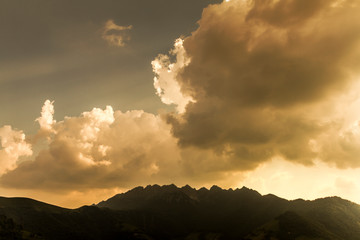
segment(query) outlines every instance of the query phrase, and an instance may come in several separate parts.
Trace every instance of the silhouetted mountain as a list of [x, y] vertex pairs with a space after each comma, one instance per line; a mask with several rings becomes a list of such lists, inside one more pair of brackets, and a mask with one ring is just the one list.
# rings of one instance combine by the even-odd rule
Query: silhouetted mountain
[[144, 187], [137, 187], [125, 193], [119, 194], [94, 206], [85, 206], [75, 210], [61, 208], [29, 199], [19, 198], [0, 198], [0, 214], [12, 219], [26, 231], [31, 232], [46, 239], [172, 239], [245, 239], [249, 240], [258, 239], [275, 239], [284, 240], [297, 239], [360, 240], [360, 206], [349, 201], [336, 197], [325, 198], [312, 201], [297, 200], [289, 201], [273, 195], [262, 196], [256, 191], [246, 188], [224, 190], [214, 185], [210, 190], [203, 188], [197, 190], [187, 185], [181, 188], [171, 185], [162, 186], [155, 185]]

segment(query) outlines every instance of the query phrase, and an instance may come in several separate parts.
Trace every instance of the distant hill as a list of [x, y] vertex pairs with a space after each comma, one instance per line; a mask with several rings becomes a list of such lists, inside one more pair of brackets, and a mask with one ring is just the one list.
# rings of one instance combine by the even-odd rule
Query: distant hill
[[85, 206], [78, 209], [65, 209], [26, 198], [0, 198], [0, 214], [12, 220], [24, 230], [44, 239], [157, 239], [161, 240], [172, 239], [208, 239], [229, 240], [233, 239], [260, 240], [264, 239], [295, 240], [317, 239], [334, 240], [360, 240], [360, 206], [349, 201], [336, 197], [323, 198], [312, 201], [297, 200], [289, 201], [273, 195], [262, 195], [255, 191], [247, 188], [224, 190], [214, 185], [210, 190], [203, 188], [197, 190], [188, 186], [179, 188], [174, 185], [168, 185], [162, 186], [155, 185], [144, 187], [138, 187], [92, 206]]

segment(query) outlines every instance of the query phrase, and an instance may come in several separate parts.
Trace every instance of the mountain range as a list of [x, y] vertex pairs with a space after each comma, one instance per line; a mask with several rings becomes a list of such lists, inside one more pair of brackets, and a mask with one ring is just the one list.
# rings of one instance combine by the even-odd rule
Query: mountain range
[[352, 202], [336, 197], [323, 198], [312, 201], [307, 201], [300, 199], [290, 201], [273, 195], [262, 195], [255, 191], [247, 188], [225, 190], [215, 186], [209, 189], [203, 188], [197, 190], [187, 185], [180, 188], [174, 185], [150, 185], [146, 187], [137, 187], [125, 193], [118, 194], [107, 200], [91, 206], [85, 206], [75, 209], [67, 209], [26, 198], [10, 198], [0, 197], [0, 239], [52, 239], [56, 240], [69, 239], [137, 239], [160, 240], [174, 239], [199, 240], [230, 240], [234, 239], [253, 240], [304, 240], [308, 239], [315, 240], [321, 239], [328, 240], [360, 240], [360, 206]]

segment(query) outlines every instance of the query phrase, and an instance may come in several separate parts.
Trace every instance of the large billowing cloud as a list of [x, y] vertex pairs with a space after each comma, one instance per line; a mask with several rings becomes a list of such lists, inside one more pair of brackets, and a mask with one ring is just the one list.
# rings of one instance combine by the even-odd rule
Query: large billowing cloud
[[19, 164], [14, 170], [7, 173], [2, 177], [2, 185], [19, 188], [68, 189], [81, 189], [95, 187], [103, 188], [139, 184], [151, 180], [155, 181], [173, 175], [173, 166], [179, 158], [175, 141], [171, 135], [169, 129], [159, 116], [139, 111], [130, 111], [125, 113], [118, 111], [114, 112], [110, 105], [103, 110], [96, 108], [89, 112], [84, 112], [78, 117], [68, 117], [56, 123], [52, 118], [53, 106], [50, 101], [46, 101], [42, 110], [42, 115], [38, 120], [41, 127], [40, 131], [47, 130], [48, 147], [43, 148], [33, 161], [25, 161]]
[[[300, 0], [232, 0], [207, 7], [204, 11], [197, 30], [184, 39], [182, 51], [176, 50], [190, 59], [173, 73], [182, 95], [192, 99], [181, 113], [167, 114], [167, 120], [172, 126], [172, 131], [181, 147], [196, 147], [200, 149], [210, 149], [216, 152], [228, 152], [232, 162], [228, 166], [230, 171], [255, 168], [260, 163], [275, 157], [311, 165], [315, 159], [332, 162], [341, 167], [356, 167], [360, 166], [359, 153], [359, 114], [349, 123], [344, 113], [348, 108], [346, 95], [360, 76], [360, 32], [354, 29], [360, 29], [359, 4], [351, 0], [318, 0], [307, 2]], [[355, 121], [355, 127], [349, 128]]]
[[[30, 145], [24, 143], [25, 136], [20, 132], [10, 131], [11, 127], [3, 127], [9, 133], [20, 135], [21, 141], [16, 145], [7, 143], [5, 137], [3, 147], [17, 146], [15, 157], [8, 158], [12, 168], [1, 176], [1, 185], [4, 187], [20, 189], [39, 189], [55, 191], [86, 191], [93, 188], [104, 189], [124, 188], [153, 183], [161, 183], [165, 184], [172, 182], [179, 184], [185, 184], [190, 182], [194, 184], [208, 182], [215, 184], [227, 174], [223, 172], [225, 166], [229, 168], [230, 161], [227, 153], [215, 153], [211, 151], [192, 148], [182, 149], [178, 147], [176, 138], [172, 136], [169, 126], [160, 115], [156, 115], [137, 110], [125, 112], [115, 111], [109, 105], [103, 110], [95, 107], [92, 111], [82, 113], [79, 117], [67, 117], [62, 121], [53, 120], [54, 109], [53, 102], [47, 100], [42, 108], [41, 115], [37, 120], [40, 126], [39, 132], [34, 136], [28, 138], [33, 140], [34, 148], [40, 148], [31, 160], [16, 162], [18, 156], [31, 154]], [[230, 181], [228, 177], [225, 181]]]

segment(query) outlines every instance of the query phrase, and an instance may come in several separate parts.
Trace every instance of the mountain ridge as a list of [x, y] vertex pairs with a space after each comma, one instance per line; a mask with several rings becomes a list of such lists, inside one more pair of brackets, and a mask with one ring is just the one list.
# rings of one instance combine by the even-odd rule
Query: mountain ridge
[[256, 191], [245, 187], [234, 189], [223, 189], [215, 185], [209, 189], [205, 188], [195, 189], [188, 185], [181, 187], [172, 184], [162, 186], [156, 185], [140, 186], [114, 196], [91, 206], [84, 206], [74, 209], [63, 208], [31, 199], [23, 198], [8, 198], [0, 197], [0, 215], [13, 220], [15, 224], [22, 226], [24, 230], [44, 239], [155, 239], [215, 239], [244, 239], [248, 240], [257, 239], [297, 239], [360, 240], [360, 205], [338, 197], [320, 198], [312, 201], [303, 199], [287, 200], [272, 194], [262, 195]]

